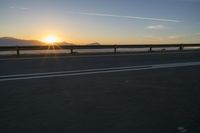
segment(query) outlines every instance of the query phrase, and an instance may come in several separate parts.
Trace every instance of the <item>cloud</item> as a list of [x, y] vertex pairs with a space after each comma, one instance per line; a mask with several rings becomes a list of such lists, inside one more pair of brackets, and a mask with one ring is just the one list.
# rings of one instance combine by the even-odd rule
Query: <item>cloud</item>
[[178, 35], [172, 35], [167, 37], [169, 39], [180, 39], [182, 37]]
[[148, 26], [145, 28], [150, 29], [157, 30], [164, 29], [166, 27], [162, 25], [150, 25], [152, 26]]
[[16, 8], [13, 6], [8, 7], [11, 9], [12, 9]]
[[145, 37], [148, 38], [159, 41], [177, 41], [184, 38], [184, 36], [176, 35], [162, 36], [153, 35], [149, 35]]
[[29, 8], [25, 7], [20, 7], [10, 6], [9, 9], [24, 10], [29, 10]]
[[197, 3], [195, 2], [200, 2], [200, 0], [180, 0], [178, 1], [189, 2], [194, 2]]
[[19, 9], [23, 10], [29, 10], [29, 8], [23, 7]]
[[144, 17], [136, 16], [125, 16], [121, 15], [109, 14], [93, 13], [90, 13], [84, 12], [79, 14], [81, 14], [81, 15], [96, 16], [107, 17], [122, 18], [132, 19], [143, 20], [157, 21], [168, 22], [172, 22], [177, 23], [181, 22], [181, 21], [173, 19], [169, 19], [157, 18]]

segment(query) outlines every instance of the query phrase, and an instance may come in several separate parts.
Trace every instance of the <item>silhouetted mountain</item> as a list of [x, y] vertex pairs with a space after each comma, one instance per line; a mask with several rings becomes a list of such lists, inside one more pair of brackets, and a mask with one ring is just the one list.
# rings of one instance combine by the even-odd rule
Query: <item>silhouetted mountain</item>
[[37, 45], [35, 46], [39, 45], [42, 46], [40, 45], [45, 45], [45, 43], [35, 40], [26, 40], [18, 39], [10, 37], [3, 37], [1, 38], [0, 39], [0, 46], [30, 46]]
[[100, 43], [97, 42], [88, 44], [86, 45], [95, 46], [102, 45]]
[[76, 44], [65, 42], [56, 42], [57, 45], [76, 45]]
[[[0, 39], [0, 46], [37, 46], [46, 45], [48, 44], [37, 40], [24, 40], [11, 37], [3, 37], [1, 38]], [[55, 44], [60, 45], [73, 45], [75, 44], [64, 42], [58, 42]]]

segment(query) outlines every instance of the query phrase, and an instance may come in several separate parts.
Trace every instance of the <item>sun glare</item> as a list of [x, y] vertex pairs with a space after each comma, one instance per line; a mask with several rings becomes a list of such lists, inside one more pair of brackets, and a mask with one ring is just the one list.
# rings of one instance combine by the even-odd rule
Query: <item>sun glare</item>
[[53, 36], [46, 36], [48, 37], [44, 38], [44, 42], [49, 43], [47, 44], [52, 44], [58, 41], [57, 37]]

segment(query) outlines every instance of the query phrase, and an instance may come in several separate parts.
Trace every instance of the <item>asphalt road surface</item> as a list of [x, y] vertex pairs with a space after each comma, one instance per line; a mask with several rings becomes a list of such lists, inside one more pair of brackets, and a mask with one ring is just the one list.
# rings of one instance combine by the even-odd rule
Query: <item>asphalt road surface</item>
[[200, 52], [187, 52], [185, 53], [165, 53], [122, 55], [63, 57], [47, 57], [0, 59], [0, 133], [200, 133]]

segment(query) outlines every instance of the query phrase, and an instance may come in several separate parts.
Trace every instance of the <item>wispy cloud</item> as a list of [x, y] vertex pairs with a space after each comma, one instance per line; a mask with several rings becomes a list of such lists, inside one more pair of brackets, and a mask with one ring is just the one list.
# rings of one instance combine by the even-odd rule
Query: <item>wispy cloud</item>
[[199, 2], [200, 2], [200, 0], [180, 0], [178, 1], [187, 2], [196, 2], [194, 3]]
[[148, 29], [159, 30], [164, 29], [166, 27], [163, 25], [153, 25], [145, 27]]
[[12, 9], [16, 8], [13, 6], [8, 7], [11, 9]]
[[23, 7], [19, 9], [23, 10], [29, 10], [29, 8]]
[[163, 36], [155, 35], [148, 35], [147, 37], [146, 35], [146, 40], [148, 40], [147, 43], [151, 42], [154, 43], [181, 43], [185, 38], [185, 36], [177, 35], [161, 35]]
[[148, 17], [134, 16], [126, 16], [122, 15], [108, 14], [94, 13], [90, 13], [84, 12], [79, 14], [91, 16], [96, 16], [107, 17], [122, 18], [133, 19], [144, 20], [157, 21], [168, 22], [172, 22], [177, 23], [181, 22], [181, 21], [173, 19], [169, 19], [159, 18], [152, 18]]
[[25, 7], [19, 7], [11, 6], [8, 8], [18, 10], [29, 10], [29, 8]]
[[171, 39], [180, 39], [182, 37], [178, 35], [171, 35], [166, 38]]

